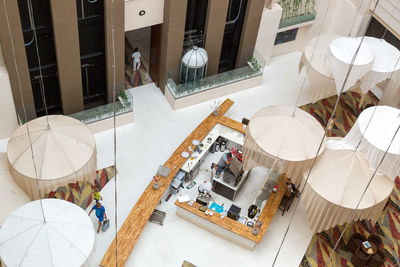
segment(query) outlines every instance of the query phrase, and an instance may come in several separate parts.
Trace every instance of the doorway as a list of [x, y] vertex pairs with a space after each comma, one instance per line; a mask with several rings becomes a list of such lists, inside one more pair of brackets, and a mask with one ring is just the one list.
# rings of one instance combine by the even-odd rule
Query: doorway
[[[151, 31], [151, 26], [126, 32], [125, 33], [125, 87], [126, 89], [140, 86], [154, 82], [153, 81], [149, 74], [150, 55]], [[140, 61], [141, 61], [139, 69], [134, 69], [132, 55], [135, 49], [136, 47], [141, 56]]]

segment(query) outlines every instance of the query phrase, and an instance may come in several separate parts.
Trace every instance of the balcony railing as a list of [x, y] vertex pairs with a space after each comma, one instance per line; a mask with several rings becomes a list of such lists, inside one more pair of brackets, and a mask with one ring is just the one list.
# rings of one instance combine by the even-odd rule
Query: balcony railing
[[[103, 120], [108, 119], [113, 117], [113, 102], [108, 104], [104, 105], [93, 108], [76, 113], [69, 115], [69, 116], [81, 121], [86, 124], [88, 124]], [[131, 112], [133, 111], [133, 98], [131, 94], [128, 90], [124, 90], [126, 91], [121, 91], [118, 95], [118, 100], [116, 103], [116, 115], [119, 115]]]
[[279, 3], [283, 10], [281, 20], [278, 28], [285, 28], [294, 25], [314, 20], [316, 16], [315, 5], [315, 0], [279, 0]]
[[183, 84], [176, 84], [174, 80], [170, 77], [168, 77], [167, 82], [167, 86], [174, 97], [176, 99], [195, 94], [209, 90], [229, 84], [251, 78], [257, 76], [262, 75], [266, 63], [264, 58], [255, 50], [253, 55], [248, 62], [247, 66], [211, 76], [206, 77], [200, 80], [194, 82]]

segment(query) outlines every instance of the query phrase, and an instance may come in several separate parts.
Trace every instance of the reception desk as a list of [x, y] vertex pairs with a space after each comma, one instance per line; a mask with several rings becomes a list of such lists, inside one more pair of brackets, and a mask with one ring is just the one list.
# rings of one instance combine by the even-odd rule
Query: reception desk
[[177, 215], [215, 234], [250, 250], [254, 248], [262, 239], [279, 206], [282, 199], [286, 191], [287, 186], [286, 185], [287, 179], [284, 174], [279, 177], [277, 184], [278, 188], [277, 192], [270, 195], [258, 219], [262, 222], [261, 230], [258, 235], [252, 235], [252, 228], [232, 219], [227, 217], [221, 218], [221, 214], [214, 212], [213, 216], [206, 215], [205, 212], [199, 210], [201, 204], [194, 203], [191, 207], [188, 202], [179, 203], [178, 199], [175, 203], [177, 207], [176, 212]]

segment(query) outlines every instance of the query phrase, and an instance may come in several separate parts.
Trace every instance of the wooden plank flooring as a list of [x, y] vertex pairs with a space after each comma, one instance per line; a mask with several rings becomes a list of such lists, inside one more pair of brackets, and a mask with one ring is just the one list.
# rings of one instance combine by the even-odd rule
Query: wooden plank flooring
[[[218, 214], [211, 216], [206, 216], [205, 213], [199, 210], [200, 205], [197, 203], [193, 204], [193, 206], [189, 206], [188, 202], [184, 203], [179, 203], [176, 199], [175, 205], [176, 205], [206, 220], [211, 222], [232, 232], [256, 243], [260, 243], [272, 219], [277, 211], [281, 201], [285, 193], [287, 187], [286, 184], [287, 179], [284, 174], [279, 177], [278, 182], [278, 190], [276, 193], [272, 193], [268, 199], [261, 214], [260, 213], [259, 219], [262, 223], [262, 227], [260, 233], [256, 236], [252, 234], [252, 228], [238, 222], [229, 218], [224, 218], [222, 221]], [[246, 208], [242, 211], [246, 212]]]
[[[162, 177], [158, 177], [161, 184], [159, 190], [154, 190], [151, 181], [134, 207], [131, 211], [118, 232], [118, 266], [124, 266], [142, 231], [149, 219], [154, 209], [155, 209], [164, 193], [168, 188], [172, 180], [187, 159], [181, 158], [181, 152], [187, 151], [188, 147], [194, 139], [203, 140], [211, 130], [219, 121], [233, 104], [233, 100], [227, 99], [221, 104], [218, 116], [214, 116], [212, 113], [190, 134], [165, 163], [164, 166], [168, 167], [172, 170], [167, 178]], [[116, 243], [114, 239], [109, 247], [100, 264], [100, 266], [107, 267], [117, 266], [116, 257]]]

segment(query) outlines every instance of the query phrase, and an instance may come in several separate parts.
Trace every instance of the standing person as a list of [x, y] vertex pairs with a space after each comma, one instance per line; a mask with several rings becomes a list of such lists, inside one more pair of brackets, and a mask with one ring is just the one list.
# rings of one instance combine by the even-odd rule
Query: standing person
[[100, 194], [98, 187], [96, 185], [96, 187], [93, 193], [93, 197], [96, 202], [96, 203], [103, 199]]
[[212, 185], [210, 181], [206, 181], [205, 179], [204, 183], [199, 185], [198, 188], [198, 192], [201, 193], [209, 194], [210, 193], [212, 189]]
[[97, 202], [92, 208], [90, 212], [89, 213], [89, 217], [93, 211], [94, 209], [95, 211], [96, 217], [98, 218], [99, 222], [98, 228], [97, 229], [97, 233], [99, 233], [101, 225], [104, 219], [107, 219], [107, 215], [106, 215], [104, 206], [102, 206], [100, 202]]
[[141, 53], [139, 52], [137, 46], [134, 50], [133, 55], [132, 53], [133, 63], [133, 71], [135, 72], [139, 70], [141, 63]]
[[221, 157], [218, 163], [217, 169], [215, 177], [217, 177], [218, 178], [224, 169], [230, 164], [232, 157], [232, 153], [230, 152], [226, 153], [224, 153]]

